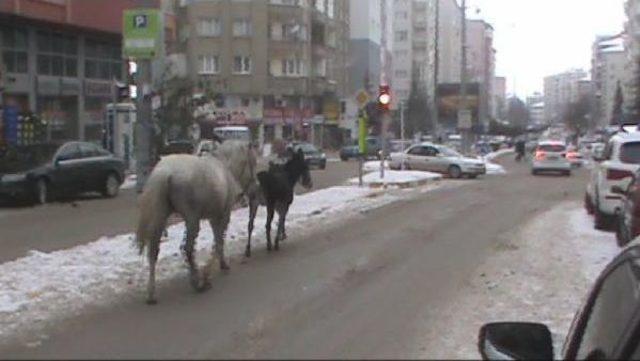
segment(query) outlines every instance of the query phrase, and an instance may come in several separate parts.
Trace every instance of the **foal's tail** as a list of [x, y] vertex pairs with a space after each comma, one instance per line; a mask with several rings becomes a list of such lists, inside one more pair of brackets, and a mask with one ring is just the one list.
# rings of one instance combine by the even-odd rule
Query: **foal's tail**
[[167, 219], [170, 213], [170, 200], [171, 174], [164, 172], [152, 173], [148, 180], [144, 191], [139, 200], [139, 220], [136, 235], [136, 245], [141, 255], [146, 247], [153, 242], [160, 243], [160, 238], [166, 226]]

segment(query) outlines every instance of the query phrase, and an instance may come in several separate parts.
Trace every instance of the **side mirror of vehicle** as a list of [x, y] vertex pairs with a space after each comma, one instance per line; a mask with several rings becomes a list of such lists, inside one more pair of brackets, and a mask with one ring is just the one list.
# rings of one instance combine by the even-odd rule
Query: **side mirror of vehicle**
[[528, 323], [509, 322], [505, 323], [494, 323], [486, 324], [480, 329], [478, 348], [484, 360], [526, 360], [530, 359], [549, 360], [554, 359], [553, 350], [553, 343], [551, 333], [547, 326], [543, 324], [533, 323]]
[[615, 185], [611, 187], [611, 192], [614, 194], [621, 195], [623, 196], [627, 194], [627, 193], [622, 187], [618, 185]]

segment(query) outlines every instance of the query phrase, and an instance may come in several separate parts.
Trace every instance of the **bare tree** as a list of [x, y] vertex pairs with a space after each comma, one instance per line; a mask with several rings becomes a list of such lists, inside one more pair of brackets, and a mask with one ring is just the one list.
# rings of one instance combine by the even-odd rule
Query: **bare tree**
[[564, 121], [568, 128], [576, 134], [582, 135], [588, 130], [589, 124], [589, 117], [591, 113], [591, 102], [587, 96], [583, 96], [576, 102], [570, 103], [565, 109], [563, 116]]

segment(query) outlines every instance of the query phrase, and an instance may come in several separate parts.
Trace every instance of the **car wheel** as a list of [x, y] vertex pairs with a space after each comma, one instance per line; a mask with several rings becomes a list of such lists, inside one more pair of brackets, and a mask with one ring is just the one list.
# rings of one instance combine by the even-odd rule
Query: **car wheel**
[[469, 179], [474, 179], [478, 178], [478, 175], [476, 174], [470, 174], [468, 175]]
[[114, 173], [110, 173], [105, 179], [102, 190], [102, 195], [107, 198], [113, 198], [118, 195], [120, 186], [120, 182], [118, 178]]
[[449, 167], [448, 172], [449, 177], [454, 179], [458, 179], [462, 177], [462, 172], [460, 167], [456, 165], [453, 165]]
[[620, 248], [624, 247], [632, 241], [631, 236], [631, 231], [629, 225], [626, 220], [625, 213], [624, 211], [618, 211], [616, 219], [616, 236], [617, 244]]
[[531, 173], [533, 176], [537, 176], [539, 174], [537, 170], [533, 169], [532, 169]]
[[342, 156], [340, 157], [341, 161], [345, 162], [349, 161], [349, 158], [344, 156]]
[[571, 177], [572, 173], [571, 171], [566, 171], [562, 174], [564, 174], [564, 176]]
[[326, 168], [326, 163], [321, 163], [319, 167], [321, 171], [322, 170], [325, 170]]
[[585, 192], [584, 203], [585, 208], [587, 212], [589, 215], [593, 215], [594, 213], [594, 206], [590, 196], [587, 192]]
[[49, 184], [45, 178], [41, 178], [36, 181], [35, 188], [35, 202], [40, 205], [44, 205], [50, 201], [50, 195]]
[[595, 229], [605, 231], [609, 230], [611, 227], [611, 217], [602, 212], [598, 203], [596, 203], [594, 213], [594, 225]]

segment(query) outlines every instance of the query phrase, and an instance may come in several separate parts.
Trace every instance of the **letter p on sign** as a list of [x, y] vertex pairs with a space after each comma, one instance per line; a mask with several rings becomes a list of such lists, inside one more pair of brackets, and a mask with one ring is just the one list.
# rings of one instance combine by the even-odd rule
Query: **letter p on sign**
[[138, 29], [142, 28], [146, 28], [148, 23], [147, 18], [147, 16], [143, 14], [139, 15], [137, 15], [133, 17], [134, 25], [133, 23], [134, 28], [138, 28]]

